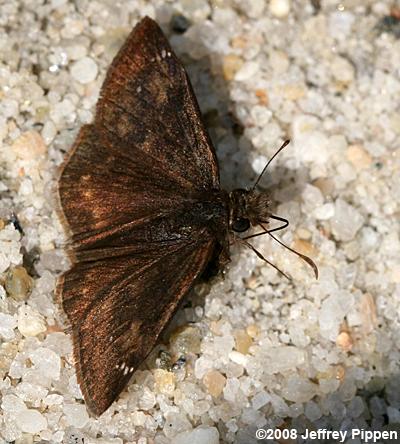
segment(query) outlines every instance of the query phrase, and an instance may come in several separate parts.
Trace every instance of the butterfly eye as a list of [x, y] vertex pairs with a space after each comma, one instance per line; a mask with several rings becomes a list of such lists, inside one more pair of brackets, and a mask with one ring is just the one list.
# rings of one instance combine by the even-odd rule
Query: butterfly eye
[[244, 218], [238, 218], [232, 223], [232, 227], [233, 231], [238, 232], [242, 232], [247, 231], [250, 227], [250, 223], [248, 219]]

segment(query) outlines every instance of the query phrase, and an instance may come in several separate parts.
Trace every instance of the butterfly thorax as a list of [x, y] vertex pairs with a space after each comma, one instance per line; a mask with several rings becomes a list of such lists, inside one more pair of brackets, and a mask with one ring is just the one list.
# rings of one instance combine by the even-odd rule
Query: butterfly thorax
[[229, 195], [230, 202], [229, 223], [230, 229], [237, 232], [243, 232], [249, 229], [250, 225], [255, 226], [261, 222], [267, 223], [271, 213], [269, 209], [270, 204], [270, 200], [267, 193], [259, 193], [253, 190], [235, 189]]
[[229, 227], [229, 199], [228, 194], [223, 191], [219, 190], [199, 194], [186, 199], [181, 199], [179, 203], [179, 207], [175, 208], [173, 214], [169, 212], [161, 215], [153, 220], [149, 225], [145, 235], [146, 241], [173, 241], [186, 238], [191, 239], [197, 235], [204, 238], [204, 232], [207, 232], [210, 237], [219, 238], [222, 234], [227, 235]]

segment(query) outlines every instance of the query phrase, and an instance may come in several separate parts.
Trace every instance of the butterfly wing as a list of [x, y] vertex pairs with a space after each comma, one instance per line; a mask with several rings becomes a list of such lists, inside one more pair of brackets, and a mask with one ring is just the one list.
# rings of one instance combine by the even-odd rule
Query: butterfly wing
[[112, 139], [109, 135], [96, 125], [86, 125], [81, 129], [70, 156], [63, 167], [58, 187], [62, 211], [70, 229], [72, 243], [76, 249], [87, 249], [94, 243], [106, 238], [110, 241], [111, 236], [121, 237], [121, 230], [126, 232], [150, 223], [151, 219], [169, 213], [178, 207], [183, 195], [189, 195], [194, 192], [165, 172], [161, 163], [155, 163], [152, 158], [140, 152], [135, 155], [136, 147], [132, 145], [128, 155], [120, 150], [119, 142]]
[[136, 26], [115, 58], [108, 72], [100, 94], [100, 99], [97, 106], [96, 123], [112, 135], [113, 139], [120, 143], [120, 149], [125, 152], [127, 148], [134, 146], [136, 151], [144, 152], [186, 186], [199, 189], [219, 188], [218, 166], [214, 150], [208, 135], [204, 128], [196, 99], [187, 75], [182, 65], [172, 50], [165, 36], [155, 21], [146, 17]]
[[58, 290], [62, 297], [63, 306], [72, 326], [77, 374], [86, 402], [93, 413], [100, 414], [114, 401], [134, 371], [150, 351], [181, 300], [204, 269], [214, 251], [216, 240], [202, 224], [185, 226], [183, 235], [168, 237], [168, 227], [164, 230], [154, 224], [179, 214], [183, 217], [191, 201], [195, 204], [199, 193], [219, 189], [218, 168], [214, 150], [201, 122], [198, 106], [185, 72], [156, 23], [147, 17], [134, 29], [112, 64], [102, 89], [94, 123], [82, 128], [69, 157], [64, 164], [59, 182], [59, 193], [62, 210], [71, 233], [74, 266], [60, 280]]
[[59, 193], [63, 212], [73, 235], [73, 240], [80, 241], [112, 227], [117, 228], [134, 220], [145, 221], [148, 216], [162, 209], [168, 210], [176, 206], [176, 202], [182, 195], [204, 190], [219, 189], [218, 165], [214, 148], [204, 127], [196, 99], [185, 71], [156, 22], [146, 17], [133, 30], [115, 58], [108, 72], [100, 93], [94, 124], [82, 128], [69, 157], [63, 165], [59, 185]]
[[83, 262], [77, 264], [65, 274], [61, 283], [63, 290], [63, 305], [72, 325], [74, 349], [78, 381], [88, 407], [94, 414], [99, 415], [107, 409], [120, 393], [134, 372], [153, 348], [160, 334], [174, 313], [181, 299], [188, 291], [209, 260], [213, 245], [213, 240], [202, 240], [173, 243], [163, 248], [160, 257], [158, 244], [151, 247], [137, 245], [135, 253], [128, 257], [119, 257], [93, 262]]

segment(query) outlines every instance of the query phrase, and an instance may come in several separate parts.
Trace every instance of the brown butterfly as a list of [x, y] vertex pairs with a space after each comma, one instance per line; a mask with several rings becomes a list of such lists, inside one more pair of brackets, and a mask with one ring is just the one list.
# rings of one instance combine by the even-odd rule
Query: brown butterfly
[[[214, 148], [204, 127], [198, 105], [187, 75], [156, 22], [145, 17], [133, 30], [112, 63], [102, 87], [94, 122], [82, 128], [68, 158], [64, 163], [59, 181], [59, 195], [63, 214], [71, 233], [71, 254], [73, 267], [60, 278], [58, 290], [62, 297], [62, 304], [71, 324], [78, 381], [89, 410], [96, 415], [103, 413], [123, 390], [132, 375], [152, 349], [180, 303], [211, 260], [218, 255], [222, 263], [229, 259], [229, 245], [233, 233], [247, 231], [251, 225], [262, 225], [264, 234], [287, 226], [287, 221], [270, 213], [267, 195], [241, 189], [228, 193], [220, 188], [218, 165]], [[267, 224], [271, 217], [281, 221], [285, 225], [269, 231], [262, 224]], [[251, 247], [246, 238], [240, 240]]]

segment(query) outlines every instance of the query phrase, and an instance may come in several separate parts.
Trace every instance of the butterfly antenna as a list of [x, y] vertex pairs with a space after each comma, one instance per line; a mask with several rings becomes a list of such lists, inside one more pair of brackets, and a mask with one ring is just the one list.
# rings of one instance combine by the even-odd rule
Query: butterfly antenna
[[[284, 229], [289, 225], [289, 221], [287, 219], [279, 217], [280, 216], [270, 215], [269, 218], [282, 222], [282, 225], [279, 226], [272, 229], [271, 229], [247, 236], [243, 238], [242, 239], [246, 240], [263, 235]], [[264, 230], [266, 229], [263, 226]], [[264, 222], [266, 221], [262, 221], [260, 222]]]
[[259, 258], [267, 263], [275, 269], [286, 278], [290, 281], [291, 281], [291, 278], [281, 270], [275, 265], [266, 259], [255, 247], [245, 240], [240, 238], [238, 239], [245, 245], [251, 249]]
[[264, 173], [267, 169], [270, 164], [277, 155], [290, 143], [290, 140], [286, 140], [267, 163], [261, 173], [258, 177], [255, 183], [252, 188], [253, 191], [255, 189]]
[[291, 248], [285, 244], [273, 235], [261, 224], [260, 224], [263, 229], [277, 242], [285, 248], [295, 254], [308, 264], [313, 270], [316, 278], [317, 280], [319, 276], [318, 268], [312, 259], [307, 256], [302, 254], [295, 250]]

